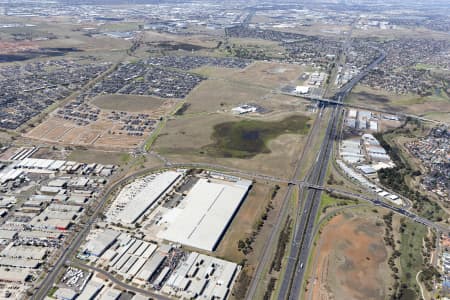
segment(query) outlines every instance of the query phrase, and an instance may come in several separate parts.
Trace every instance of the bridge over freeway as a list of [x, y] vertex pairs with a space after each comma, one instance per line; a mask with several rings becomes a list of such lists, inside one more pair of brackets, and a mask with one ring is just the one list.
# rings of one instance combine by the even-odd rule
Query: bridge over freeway
[[442, 124], [446, 122], [429, 119], [418, 115], [404, 113], [389, 111], [377, 108], [372, 107], [365, 105], [353, 104], [342, 102], [332, 99], [321, 98], [315, 97], [310, 97], [306, 95], [299, 95], [295, 93], [291, 92], [281, 92], [282, 94], [294, 97], [302, 98], [316, 102], [323, 103], [329, 105], [340, 105], [346, 107], [350, 107], [354, 108], [367, 110], [393, 115], [403, 118], [409, 118], [416, 119], [421, 121], [439, 124]]

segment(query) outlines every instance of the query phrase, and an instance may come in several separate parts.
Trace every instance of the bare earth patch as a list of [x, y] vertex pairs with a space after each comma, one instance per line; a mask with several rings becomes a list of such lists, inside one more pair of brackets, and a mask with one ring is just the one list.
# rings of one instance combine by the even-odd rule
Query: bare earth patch
[[372, 216], [357, 216], [349, 214], [341, 214], [331, 219], [322, 231], [316, 254], [318, 255], [315, 271], [314, 285], [311, 291], [311, 299], [385, 299], [387, 295], [388, 280], [390, 279], [389, 270], [387, 263], [388, 253], [383, 239], [384, 227], [376, 225], [376, 218]]

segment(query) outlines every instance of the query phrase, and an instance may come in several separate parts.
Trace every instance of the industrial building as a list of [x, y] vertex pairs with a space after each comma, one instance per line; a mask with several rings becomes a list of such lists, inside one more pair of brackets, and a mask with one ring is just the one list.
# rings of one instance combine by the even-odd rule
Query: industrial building
[[114, 300], [119, 299], [122, 293], [121, 291], [114, 288], [104, 288], [97, 299], [100, 300]]
[[30, 278], [30, 274], [28, 270], [15, 268], [0, 267], [0, 282], [19, 283], [25, 283]]
[[178, 179], [182, 176], [182, 173], [173, 171], [169, 171], [158, 174], [154, 174], [137, 180], [125, 187], [118, 195], [108, 213], [108, 217], [111, 221], [120, 223], [125, 226], [134, 224], [157, 200], [165, 194], [176, 181]]
[[121, 233], [116, 231], [107, 229], [101, 232], [94, 234], [86, 245], [84, 251], [90, 255], [97, 256], [95, 257], [100, 257], [116, 240], [120, 234]]
[[250, 113], [257, 112], [258, 108], [256, 106], [247, 104], [243, 104], [245, 105], [241, 105], [232, 109], [232, 112], [235, 114], [245, 114]]
[[309, 92], [310, 88], [309, 86], [296, 86], [295, 91], [296, 94], [307, 94]]
[[62, 300], [72, 300], [76, 298], [77, 294], [75, 291], [69, 288], [58, 288], [54, 294], [53, 296], [57, 299]]
[[233, 282], [239, 271], [238, 266], [234, 263], [197, 253], [192, 251], [184, 262], [180, 263], [179, 267], [174, 271], [166, 282], [163, 291], [171, 295], [182, 298], [189, 299], [199, 298], [202, 299], [226, 299], [231, 288]]
[[243, 180], [234, 183], [201, 178], [188, 193], [179, 206], [168, 212], [166, 218], [167, 228], [158, 233], [158, 237], [167, 240], [204, 250], [213, 251], [216, 247], [238, 209], [245, 197], [251, 185], [251, 181]]
[[352, 139], [347, 139], [349, 140], [344, 140], [341, 142], [340, 153], [341, 156], [344, 161], [352, 164], [364, 161], [365, 157], [362, 153], [362, 149], [361, 147], [360, 140]]
[[100, 292], [104, 286], [103, 282], [94, 278], [89, 281], [85, 286], [83, 290], [77, 298], [77, 300], [93, 300]]

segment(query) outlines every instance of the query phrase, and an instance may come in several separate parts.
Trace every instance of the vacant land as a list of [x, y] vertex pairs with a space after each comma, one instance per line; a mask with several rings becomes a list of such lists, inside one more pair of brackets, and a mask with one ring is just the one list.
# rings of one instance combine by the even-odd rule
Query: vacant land
[[444, 32], [435, 31], [421, 27], [411, 28], [399, 27], [394, 30], [386, 30], [375, 28], [363, 29], [357, 29], [352, 32], [355, 37], [367, 38], [369, 36], [373, 37], [377, 37], [381, 39], [391, 39], [418, 38], [422, 38], [424, 37], [442, 40], [440, 39], [447, 40], [449, 35]]
[[383, 239], [384, 227], [377, 222], [377, 216], [374, 214], [355, 211], [343, 213], [332, 218], [322, 231], [315, 255], [317, 255], [317, 266], [314, 270], [315, 274], [310, 287], [311, 299], [386, 299], [390, 283], [389, 268], [387, 263], [388, 251]]
[[316, 221], [320, 221], [320, 216], [326, 214], [328, 215], [331, 211], [336, 210], [336, 208], [344, 207], [350, 205], [354, 205], [359, 204], [359, 200], [349, 199], [339, 199], [332, 196], [327, 193], [323, 193], [325, 194], [322, 194], [321, 201], [319, 209], [319, 216]]
[[309, 127], [308, 122], [310, 118], [303, 116], [292, 116], [283, 120], [272, 122], [256, 120], [244, 120], [237, 122], [232, 122], [222, 123], [215, 126], [213, 136], [214, 144], [205, 147], [206, 153], [209, 155], [223, 157], [249, 158], [261, 153], [271, 153], [267, 145], [269, 141], [277, 137], [282, 134], [306, 134]]
[[214, 112], [228, 110], [235, 106], [246, 103], [254, 103], [269, 109], [285, 110], [281, 105], [298, 102], [295, 98], [274, 94], [273, 91], [286, 85], [294, 85], [298, 83], [298, 77], [303, 73], [304, 68], [300, 66], [277, 63], [267, 63], [259, 62], [253, 64], [242, 70], [211, 67], [207, 66], [195, 70], [195, 72], [207, 77], [209, 80], [204, 81], [191, 92], [185, 101], [191, 105], [186, 113]]
[[228, 109], [232, 106], [236, 106], [245, 103], [259, 102], [258, 100], [264, 97], [268, 92], [268, 90], [258, 87], [250, 86], [243, 83], [227, 81], [223, 79], [219, 79], [215, 80], [208, 80], [201, 83], [194, 89], [186, 99], [187, 103], [191, 104], [187, 111], [188, 113], [209, 112], [215, 112], [219, 110]]
[[401, 238], [400, 249], [400, 279], [401, 283], [405, 284], [405, 288], [402, 293], [403, 295], [403, 299], [409, 299], [418, 298], [419, 294], [419, 288], [416, 281], [416, 274], [420, 271], [425, 268], [422, 252], [424, 243], [424, 239], [427, 234], [427, 228], [421, 224], [408, 220], [401, 220], [400, 234]]
[[277, 88], [281, 86], [295, 82], [302, 73], [304, 72], [305, 68], [299, 65], [278, 63], [260, 62], [256, 62], [242, 70], [234, 69], [227, 69], [207, 66], [195, 70], [195, 72], [204, 75], [213, 79], [223, 79], [235, 82], [247, 83], [250, 85], [259, 86], [263, 88]]
[[[246, 258], [253, 257], [253, 262], [256, 266], [257, 261], [255, 259], [260, 255], [256, 255], [262, 247], [251, 247], [253, 248], [247, 256], [241, 251], [238, 248], [238, 240], [244, 240], [250, 237], [253, 231], [257, 228], [257, 224], [261, 219], [266, 210], [266, 206], [271, 202], [271, 196], [273, 189], [273, 185], [257, 182], [252, 188], [248, 196], [237, 213], [219, 246], [216, 251], [216, 255], [239, 263], [242, 259]], [[270, 210], [270, 214], [274, 216], [269, 221], [275, 220], [276, 214], [281, 197], [285, 191], [283, 187], [278, 193], [276, 199], [273, 199], [274, 211]], [[257, 243], [264, 243], [264, 239], [260, 240], [262, 236], [266, 235], [266, 230], [264, 230], [258, 234], [255, 241]]]
[[155, 31], [146, 31], [144, 35], [144, 42], [148, 45], [157, 44], [163, 42], [173, 42], [187, 44], [195, 45], [200, 47], [209, 48], [213, 48], [217, 46], [217, 39], [213, 37], [204, 35], [180, 35], [165, 33], [159, 33]]
[[62, 119], [56, 115], [56, 111], [52, 113], [40, 124], [28, 132], [23, 136], [51, 143], [59, 143], [63, 145], [86, 146], [93, 146], [100, 149], [109, 150], [113, 148], [117, 150], [130, 149], [137, 147], [146, 139], [151, 132], [151, 129], [145, 129], [142, 135], [136, 135], [128, 134], [125, 128], [125, 123], [126, 119], [120, 120], [116, 120], [111, 117], [113, 112], [123, 112], [130, 116], [134, 116], [140, 114], [147, 114], [149, 119], [157, 120], [162, 116], [169, 114], [174, 109], [176, 101], [170, 100], [164, 100], [153, 97], [143, 96], [121, 95], [101, 95], [92, 100], [92, 103], [98, 107], [101, 111], [97, 120], [93, 121], [86, 125], [80, 125], [71, 120]]
[[131, 158], [131, 154], [124, 152], [103, 151], [88, 149], [90, 150], [84, 149], [76, 149], [71, 152], [67, 158], [69, 160], [87, 163], [95, 163], [108, 164], [121, 165], [127, 163]]
[[366, 86], [357, 85], [353, 90], [347, 100], [349, 103], [363, 105], [395, 112], [402, 112], [415, 114], [425, 116], [432, 118], [437, 117], [438, 120], [450, 121], [450, 100], [445, 93], [434, 94], [430, 96], [422, 97], [416, 94], [400, 95], [391, 94], [385, 91], [372, 89]]
[[[208, 148], [215, 150], [210, 147], [215, 144], [214, 136], [214, 126], [222, 123], [233, 122], [238, 122], [244, 118], [222, 114], [198, 114], [200, 115], [188, 116], [186, 115], [182, 117], [168, 120], [166, 126], [161, 132], [154, 144], [153, 149], [165, 156], [172, 162], [199, 162], [206, 163], [221, 164], [241, 169], [273, 174], [277, 176], [289, 176], [290, 172], [293, 168], [306, 139], [306, 135], [297, 133], [281, 132], [279, 135], [267, 140], [265, 145], [270, 151], [267, 153], [255, 154], [250, 158], [244, 159], [219, 156], [215, 152], [214, 157], [208, 153]], [[278, 122], [293, 115], [293, 114], [280, 115], [267, 117], [266, 122]]]
[[108, 95], [100, 95], [93, 99], [92, 103], [101, 109], [119, 111], [136, 112], [140, 112], [160, 109], [161, 107], [170, 103], [170, 101], [163, 100], [155, 97], [149, 96], [127, 95], [114, 95], [110, 94]]

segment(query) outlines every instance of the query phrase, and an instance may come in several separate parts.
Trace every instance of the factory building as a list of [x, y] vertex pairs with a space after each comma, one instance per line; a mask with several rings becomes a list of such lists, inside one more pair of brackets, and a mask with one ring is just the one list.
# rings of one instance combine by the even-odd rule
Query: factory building
[[182, 174], [174, 171], [168, 171], [163, 173], [152, 175], [149, 177], [132, 183], [126, 188], [121, 191], [115, 201], [116, 205], [111, 208], [109, 212], [109, 215], [111, 219], [126, 226], [134, 224], [158, 199], [165, 194]]
[[309, 92], [310, 88], [309, 86], [296, 86], [295, 91], [296, 94], [307, 94]]
[[100, 281], [95, 279], [91, 279], [85, 286], [83, 290], [79, 296], [78, 295], [77, 300], [93, 300], [100, 292], [104, 286], [104, 283]]
[[167, 214], [175, 214], [174, 218], [171, 217], [167, 218], [167, 229], [159, 232], [158, 237], [167, 240], [204, 250], [213, 251], [216, 247], [226, 230], [229, 224], [246, 196], [252, 181], [244, 180], [233, 183], [222, 181], [213, 181], [205, 178], [201, 178], [188, 193], [180, 206], [173, 209]]
[[10, 268], [0, 267], [0, 282], [13, 283], [23, 283], [27, 282], [30, 278], [31, 277], [29, 272], [25, 270], [19, 269], [14, 269]]
[[171, 274], [164, 287], [163, 291], [180, 298], [191, 299], [197, 298], [204, 299], [226, 299], [228, 295], [233, 282], [238, 272], [238, 266], [234, 263], [226, 261], [198, 253], [192, 252], [182, 264]]
[[120, 233], [116, 231], [107, 229], [94, 235], [89, 241], [86, 245], [84, 251], [85, 252], [91, 255], [99, 257], [115, 242]]

